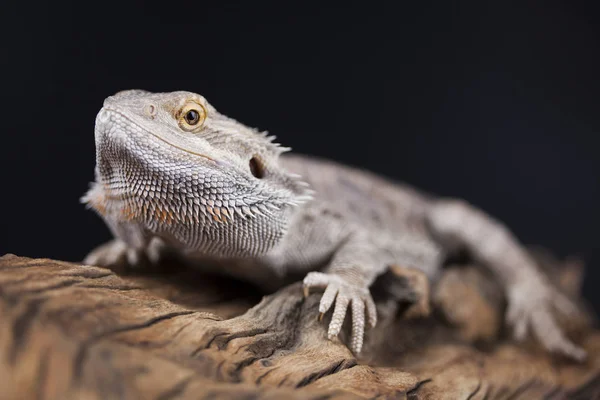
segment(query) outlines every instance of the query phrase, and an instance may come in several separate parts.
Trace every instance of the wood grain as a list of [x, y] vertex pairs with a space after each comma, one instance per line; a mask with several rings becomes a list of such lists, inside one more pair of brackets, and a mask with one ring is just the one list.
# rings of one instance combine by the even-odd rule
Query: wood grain
[[[451, 267], [431, 291], [435, 306], [430, 314], [428, 283], [407, 269], [394, 268], [374, 286], [381, 319], [377, 327], [369, 332], [364, 354], [358, 359], [340, 342], [326, 339], [326, 321], [317, 321], [319, 294], [304, 298], [298, 283], [264, 297], [249, 285], [176, 267], [149, 274], [121, 275], [107, 269], [45, 259], [32, 259], [8, 255], [0, 258], [0, 397], [4, 399], [134, 399], [299, 398], [496, 399], [527, 399], [600, 398], [600, 333], [590, 327], [592, 317], [584, 315], [568, 321], [569, 333], [590, 352], [584, 365], [550, 357], [532, 343], [517, 346], [502, 339], [502, 297], [489, 279], [472, 266]], [[576, 298], [581, 266], [545, 261], [552, 279], [561, 284]], [[455, 311], [462, 304], [471, 308]]]

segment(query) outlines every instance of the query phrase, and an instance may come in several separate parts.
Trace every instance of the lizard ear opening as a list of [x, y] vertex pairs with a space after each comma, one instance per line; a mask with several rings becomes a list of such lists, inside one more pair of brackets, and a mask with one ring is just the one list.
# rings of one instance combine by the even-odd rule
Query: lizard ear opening
[[250, 159], [249, 166], [251, 172], [253, 176], [261, 180], [264, 176], [264, 167], [259, 159], [255, 156]]

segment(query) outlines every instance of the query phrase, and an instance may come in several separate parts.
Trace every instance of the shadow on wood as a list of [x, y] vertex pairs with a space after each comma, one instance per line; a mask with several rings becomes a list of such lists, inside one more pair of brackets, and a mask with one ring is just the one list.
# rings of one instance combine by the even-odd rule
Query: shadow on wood
[[[0, 398], [13, 399], [74, 399], [153, 398], [157, 399], [212, 398], [345, 398], [474, 399], [596, 398], [600, 397], [600, 334], [591, 328], [589, 315], [568, 321], [569, 333], [590, 353], [584, 365], [550, 357], [531, 342], [520, 347], [502, 340], [503, 297], [491, 280], [472, 266], [451, 267], [431, 291], [436, 308], [429, 317], [429, 286], [418, 274], [395, 266], [374, 288], [381, 317], [377, 327], [367, 332], [367, 344], [358, 361], [341, 342], [326, 339], [326, 321], [317, 321], [319, 293], [304, 297], [298, 283], [263, 298], [252, 287], [224, 278], [216, 278], [180, 268], [147, 276], [120, 276], [110, 270], [44, 259], [29, 259], [6, 254], [0, 260]], [[548, 255], [537, 252], [552, 279], [573, 297], [578, 297], [582, 268], [576, 261], [569, 261], [566, 268]]]

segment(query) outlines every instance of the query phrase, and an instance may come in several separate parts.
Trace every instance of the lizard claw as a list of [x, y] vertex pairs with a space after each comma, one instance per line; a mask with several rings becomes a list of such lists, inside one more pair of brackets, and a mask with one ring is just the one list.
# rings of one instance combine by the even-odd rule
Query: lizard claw
[[564, 295], [545, 283], [542, 287], [533, 289], [520, 286], [513, 288], [509, 293], [509, 306], [506, 318], [508, 323], [512, 325], [514, 330], [514, 336], [517, 341], [522, 341], [530, 331], [545, 348], [552, 352], [559, 353], [582, 362], [586, 357], [586, 351], [572, 343], [564, 334], [552, 312], [556, 310], [566, 315], [577, 313], [577, 307]]
[[365, 326], [365, 309], [367, 313], [369, 325], [374, 327], [377, 321], [376, 308], [368, 288], [349, 283], [346, 279], [338, 275], [315, 272], [310, 272], [305, 278], [303, 283], [305, 292], [312, 287], [325, 288], [319, 307], [319, 320], [322, 320], [323, 315], [335, 304], [334, 310], [328, 330], [328, 334], [329, 340], [337, 337], [343, 325], [348, 307], [350, 306], [352, 311], [352, 334], [350, 342], [350, 348], [356, 354], [360, 353], [363, 345]]

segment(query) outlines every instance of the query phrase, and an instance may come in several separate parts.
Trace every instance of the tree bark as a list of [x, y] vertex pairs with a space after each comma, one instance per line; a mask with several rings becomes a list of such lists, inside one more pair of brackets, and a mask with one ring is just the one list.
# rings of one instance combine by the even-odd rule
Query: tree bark
[[[306, 299], [298, 283], [264, 297], [248, 284], [175, 266], [149, 274], [119, 274], [107, 269], [45, 259], [31, 259], [8, 255], [0, 258], [0, 397], [8, 399], [108, 399], [321, 398], [477, 399], [596, 398], [600, 396], [600, 334], [592, 328], [590, 313], [567, 320], [568, 333], [590, 353], [587, 362], [580, 364], [546, 354], [532, 342], [516, 346], [503, 338], [503, 296], [491, 279], [476, 268], [466, 265], [450, 267], [430, 291], [427, 281], [415, 271], [394, 266], [374, 287], [380, 319], [377, 327], [368, 331], [366, 346], [358, 360], [344, 345], [346, 331], [335, 342], [326, 338], [327, 317], [320, 323], [317, 318], [320, 295], [312, 292]], [[576, 262], [559, 263], [545, 254], [540, 255], [553, 281], [578, 300], [582, 267]]]

